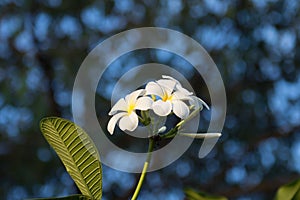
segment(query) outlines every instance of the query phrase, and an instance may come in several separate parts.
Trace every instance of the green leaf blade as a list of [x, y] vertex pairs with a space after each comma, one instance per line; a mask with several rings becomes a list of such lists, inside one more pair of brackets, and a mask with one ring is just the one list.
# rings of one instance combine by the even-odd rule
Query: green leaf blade
[[78, 187], [82, 194], [97, 199], [101, 199], [102, 195], [102, 170], [99, 155], [96, 148], [94, 144], [88, 135], [80, 127], [76, 125], [72, 122], [65, 119], [60, 118], [56, 117], [49, 117], [41, 120], [40, 128], [43, 134], [46, 139], [56, 152], [63, 163], [67, 171], [73, 179]]
[[299, 179], [292, 182], [282, 186], [278, 189], [277, 194], [276, 192], [275, 200], [295, 200], [299, 199], [300, 195], [300, 179]]

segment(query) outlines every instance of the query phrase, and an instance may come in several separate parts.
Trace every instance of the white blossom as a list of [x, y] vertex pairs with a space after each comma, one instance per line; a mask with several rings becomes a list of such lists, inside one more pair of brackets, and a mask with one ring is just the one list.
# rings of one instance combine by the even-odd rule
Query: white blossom
[[[164, 127], [167, 116], [174, 114], [183, 121], [179, 122], [183, 124], [192, 118], [195, 114], [202, 110], [203, 104], [208, 110], [209, 108], [205, 102], [183, 87], [182, 86], [179, 81], [170, 76], [163, 75], [161, 80], [147, 82], [145, 89], [141, 89], [133, 92], [120, 100], [114, 105], [109, 113], [112, 117], [107, 126], [108, 131], [112, 134], [117, 123], [122, 131], [134, 131], [138, 126], [140, 119], [143, 125], [147, 117], [150, 123], [146, 124], [148, 132], [149, 131], [156, 134], [162, 131], [161, 127]], [[148, 111], [141, 116], [137, 116], [136, 110]]]
[[149, 97], [145, 97], [147, 96], [139, 97], [142, 96], [145, 92], [145, 90], [141, 89], [135, 91], [128, 95], [124, 98], [122, 98], [114, 105], [109, 113], [109, 115], [113, 115], [108, 124], [107, 128], [111, 135], [112, 133], [113, 135], [114, 129], [117, 123], [122, 131], [128, 130], [129, 131], [133, 131], [137, 128], [138, 124], [139, 121], [138, 116], [135, 111], [138, 110], [146, 110], [150, 109], [152, 104], [152, 99]]
[[193, 99], [191, 97], [192, 93], [183, 88], [179, 82], [175, 79], [169, 76], [163, 76], [163, 79], [161, 79], [157, 81], [152, 81], [147, 84], [145, 89], [146, 91], [146, 95], [154, 95], [159, 97], [152, 105], [153, 112], [160, 116], [167, 116], [173, 111], [175, 115], [182, 119], [184, 119], [188, 117], [189, 113], [189, 108], [184, 101]]

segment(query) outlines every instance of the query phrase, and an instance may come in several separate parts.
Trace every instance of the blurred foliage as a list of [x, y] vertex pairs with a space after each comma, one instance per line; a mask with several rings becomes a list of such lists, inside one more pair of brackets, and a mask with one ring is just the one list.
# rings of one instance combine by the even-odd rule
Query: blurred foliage
[[[165, 169], [147, 174], [146, 185], [142, 188], [141, 199], [184, 199], [182, 188], [188, 186], [211, 193], [224, 195], [231, 199], [273, 199], [276, 190], [279, 186], [299, 176], [300, 168], [300, 101], [300, 79], [299, 75], [300, 53], [299, 39], [300, 31], [299, 1], [295, 0], [276, 1], [272, 0], [205, 0], [201, 1], [191, 0], [168, 0], [164, 1], [152, 0], [93, 1], [29, 0], [0, 0], [0, 171], [1, 175], [0, 188], [0, 198], [13, 200], [35, 197], [66, 196], [77, 192], [77, 188], [63, 167], [55, 153], [51, 150], [39, 131], [38, 125], [41, 117], [52, 115], [72, 119], [70, 106], [72, 87], [77, 71], [88, 52], [100, 42], [112, 35], [134, 27], [156, 26], [174, 29], [190, 36], [199, 42], [210, 54], [221, 72], [227, 90], [228, 110], [223, 135], [213, 151], [204, 159], [198, 159], [197, 154], [201, 142], [196, 140], [183, 157]], [[104, 124], [108, 122], [107, 113], [110, 108], [109, 99], [112, 88], [120, 76], [134, 66], [151, 61], [167, 64], [184, 73], [199, 96], [209, 103], [209, 97], [201, 76], [186, 66], [183, 60], [173, 55], [163, 55], [157, 51], [139, 51], [111, 65], [99, 85], [103, 90], [97, 96], [96, 110], [107, 109], [97, 112]], [[104, 166], [103, 171], [103, 199], [127, 199], [131, 195], [139, 175], [119, 172]], [[201, 123], [206, 124], [209, 118], [209, 112], [205, 112]], [[117, 134], [111, 138], [117, 143], [124, 139]]]
[[210, 195], [203, 192], [199, 192], [189, 188], [187, 189], [185, 189], [186, 198], [189, 200], [227, 200], [227, 198], [225, 197]]

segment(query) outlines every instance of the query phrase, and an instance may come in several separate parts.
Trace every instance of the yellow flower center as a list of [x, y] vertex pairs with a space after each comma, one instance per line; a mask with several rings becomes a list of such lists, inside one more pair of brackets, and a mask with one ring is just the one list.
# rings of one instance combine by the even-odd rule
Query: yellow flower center
[[155, 95], [151, 95], [152, 100], [155, 101], [156, 100], [156, 96]]
[[127, 111], [129, 115], [130, 114], [131, 114], [135, 107], [135, 104], [131, 103], [128, 105]]
[[173, 95], [168, 96], [167, 92], [166, 94], [165, 92], [163, 98], [162, 96], [162, 101], [166, 101], [165, 102], [168, 100], [172, 100], [173, 96]]

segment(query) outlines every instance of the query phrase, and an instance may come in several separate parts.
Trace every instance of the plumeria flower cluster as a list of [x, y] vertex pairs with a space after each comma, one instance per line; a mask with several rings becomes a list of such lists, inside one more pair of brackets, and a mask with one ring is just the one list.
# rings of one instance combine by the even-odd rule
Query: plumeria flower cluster
[[[193, 95], [193, 93], [182, 87], [179, 81], [172, 77], [163, 75], [161, 80], [148, 82], [145, 87], [145, 89], [139, 89], [129, 94], [125, 98], [121, 98], [112, 108], [108, 114], [112, 116], [108, 124], [107, 128], [110, 134], [113, 134], [116, 125], [118, 125], [122, 131], [134, 131], [140, 123], [146, 126], [150, 124], [151, 120], [150, 112], [159, 117], [165, 117], [173, 114], [182, 120], [175, 128], [177, 128], [190, 118], [195, 112], [199, 112], [203, 108], [203, 104], [208, 110], [209, 108], [205, 102], [199, 98]], [[155, 131], [165, 130], [164, 126], [163, 128]]]

